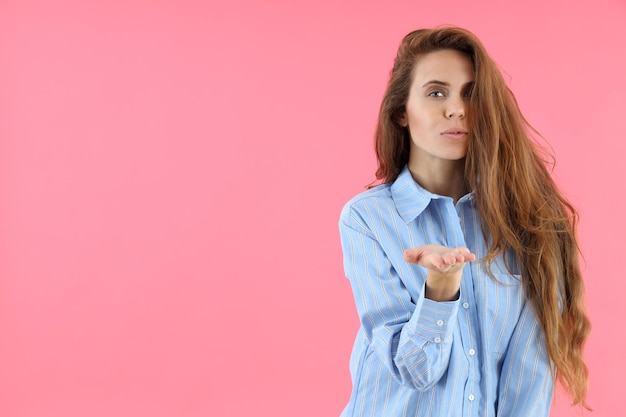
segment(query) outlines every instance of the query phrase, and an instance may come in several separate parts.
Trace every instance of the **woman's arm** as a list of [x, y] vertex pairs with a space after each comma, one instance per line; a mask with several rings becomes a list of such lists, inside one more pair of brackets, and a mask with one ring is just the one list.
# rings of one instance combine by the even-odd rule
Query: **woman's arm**
[[344, 266], [346, 275], [350, 280], [362, 328], [372, 348], [398, 382], [417, 390], [425, 390], [437, 383], [447, 370], [454, 330], [457, 324], [458, 301], [444, 302], [437, 302], [424, 297], [424, 286], [420, 296], [412, 298], [373, 232], [348, 210], [343, 213], [340, 222], [341, 241], [344, 255]]

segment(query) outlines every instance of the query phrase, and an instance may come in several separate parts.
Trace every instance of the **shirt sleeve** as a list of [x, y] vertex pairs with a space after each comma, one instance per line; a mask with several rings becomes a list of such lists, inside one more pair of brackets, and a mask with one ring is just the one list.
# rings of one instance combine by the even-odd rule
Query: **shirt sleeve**
[[507, 350], [504, 355], [499, 384], [498, 416], [509, 417], [548, 417], [552, 402], [554, 386], [554, 379], [552, 375], [543, 332], [532, 307], [529, 303], [525, 303]]
[[397, 273], [373, 232], [362, 223], [351, 217], [349, 213], [344, 212], [339, 224], [343, 251], [345, 272], [352, 285], [353, 293], [362, 328], [372, 348], [394, 377], [400, 384], [418, 390], [425, 390], [436, 384], [445, 373], [448, 367], [459, 302], [436, 302], [423, 297], [424, 292], [414, 300]]

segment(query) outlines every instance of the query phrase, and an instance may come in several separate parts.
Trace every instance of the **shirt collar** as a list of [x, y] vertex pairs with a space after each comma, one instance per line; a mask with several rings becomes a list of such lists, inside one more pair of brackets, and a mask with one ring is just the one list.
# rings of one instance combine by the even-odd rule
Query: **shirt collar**
[[431, 200], [437, 197], [435, 194], [431, 193], [420, 186], [413, 178], [407, 166], [405, 166], [391, 186], [391, 193], [394, 203], [399, 214], [406, 223], [408, 223], [416, 218], [427, 207]]
[[[407, 223], [409, 223], [422, 213], [433, 199], [450, 198], [432, 193], [420, 186], [413, 178], [407, 166], [406, 165], [391, 186], [391, 195], [397, 210], [402, 219]], [[468, 200], [472, 200], [472, 193], [462, 197], [459, 201]]]

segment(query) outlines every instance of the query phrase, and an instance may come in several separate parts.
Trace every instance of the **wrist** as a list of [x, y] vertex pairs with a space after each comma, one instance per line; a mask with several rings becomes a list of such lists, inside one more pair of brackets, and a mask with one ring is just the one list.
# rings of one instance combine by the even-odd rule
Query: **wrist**
[[430, 270], [425, 285], [425, 297], [434, 301], [442, 302], [443, 301], [454, 301], [459, 298], [460, 286], [461, 272], [452, 274], [448, 273], [441, 273], [436, 271]]
[[425, 292], [425, 297], [428, 299], [439, 302], [443, 302], [454, 301], [458, 300], [460, 294], [460, 290], [458, 289], [454, 291], [442, 290], [436, 290], [430, 289], [427, 284]]

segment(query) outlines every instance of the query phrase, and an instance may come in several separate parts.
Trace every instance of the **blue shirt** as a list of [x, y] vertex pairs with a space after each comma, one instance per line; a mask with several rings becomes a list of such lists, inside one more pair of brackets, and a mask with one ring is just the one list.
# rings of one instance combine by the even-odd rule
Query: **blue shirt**
[[[509, 273], [502, 258], [492, 263], [493, 280], [480, 260], [488, 251], [472, 195], [468, 194], [454, 203], [452, 198], [433, 194], [418, 186], [406, 166], [395, 182], [378, 186], [362, 193], [348, 202], [341, 213], [340, 226], [345, 272], [350, 281], [361, 325], [356, 338], [350, 362], [353, 390], [342, 417], [364, 416], [383, 417], [409, 416], [430, 417], [535, 417], [548, 416], [552, 400], [554, 380], [551, 374], [542, 330], [531, 305], [526, 302], [519, 275]], [[432, 243], [452, 247], [467, 246], [478, 258], [464, 266], [459, 299], [451, 302], [436, 302], [423, 297], [427, 269], [403, 261], [404, 249]], [[510, 266], [514, 272], [518, 271], [516, 261], [510, 258]]]

